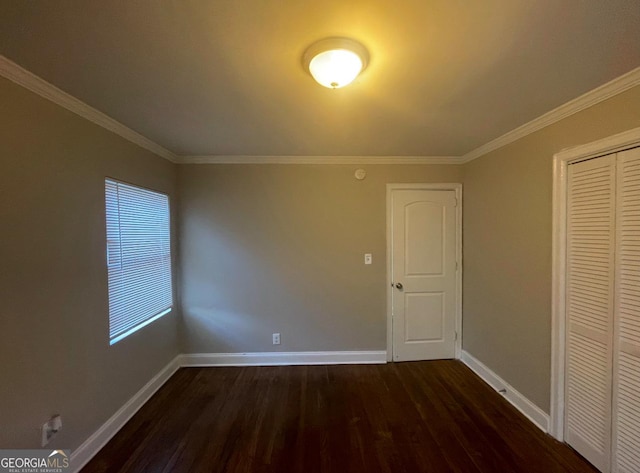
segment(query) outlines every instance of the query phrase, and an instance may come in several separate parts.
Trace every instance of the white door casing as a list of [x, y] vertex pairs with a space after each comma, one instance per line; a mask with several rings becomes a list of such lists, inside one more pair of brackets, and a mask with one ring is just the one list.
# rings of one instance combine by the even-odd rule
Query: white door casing
[[[637, 394], [640, 389], [640, 147], [640, 127], [612, 137], [562, 152], [554, 157], [554, 252], [553, 271], [551, 433], [560, 440], [565, 439], [587, 457], [603, 472], [632, 473], [640, 471], [640, 399]], [[587, 170], [592, 183], [577, 200], [572, 197], [571, 168]], [[574, 334], [586, 335], [605, 351], [596, 346], [578, 348], [570, 342]], [[608, 158], [614, 175], [596, 180], [595, 167]], [[576, 204], [579, 211], [588, 210], [589, 222], [572, 221]], [[573, 273], [579, 275], [584, 270], [587, 277], [583, 278], [589, 287], [575, 288]], [[572, 292], [582, 300], [578, 319], [574, 307]], [[592, 253], [581, 255], [571, 249], [575, 242]], [[605, 181], [616, 183], [605, 201]], [[580, 377], [584, 379], [581, 387], [571, 381]], [[571, 389], [572, 383], [577, 389], [572, 402]], [[606, 320], [599, 317], [601, 311], [609, 316]], [[575, 222], [578, 234], [571, 230]], [[576, 331], [576, 322], [584, 326]], [[590, 363], [575, 364], [579, 359]], [[582, 196], [591, 201], [588, 206]], [[587, 181], [581, 178], [580, 186]], [[606, 243], [610, 248], [603, 252]], [[592, 393], [600, 393], [594, 399]], [[608, 417], [609, 422], [601, 422]]]
[[567, 222], [568, 166], [573, 163], [621, 151], [640, 145], [640, 127], [622, 133], [562, 151], [554, 155], [553, 170], [553, 214], [552, 291], [552, 338], [551, 391], [550, 434], [560, 441], [565, 440], [565, 380], [566, 376], [565, 345], [567, 328], [566, 324], [567, 248]]
[[456, 334], [460, 329], [461, 284], [461, 238], [460, 185], [388, 185], [389, 307], [391, 317], [388, 356], [394, 361], [403, 361], [452, 358], [459, 356], [460, 344]]

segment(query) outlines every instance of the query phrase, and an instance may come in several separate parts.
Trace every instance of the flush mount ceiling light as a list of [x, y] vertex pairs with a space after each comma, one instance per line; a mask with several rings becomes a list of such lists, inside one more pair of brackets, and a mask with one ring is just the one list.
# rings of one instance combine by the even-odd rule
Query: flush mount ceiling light
[[349, 38], [327, 38], [312, 44], [305, 52], [303, 56], [303, 64], [317, 82], [325, 87], [334, 89], [343, 87], [352, 82], [367, 65], [369, 56], [365, 47], [359, 43]]

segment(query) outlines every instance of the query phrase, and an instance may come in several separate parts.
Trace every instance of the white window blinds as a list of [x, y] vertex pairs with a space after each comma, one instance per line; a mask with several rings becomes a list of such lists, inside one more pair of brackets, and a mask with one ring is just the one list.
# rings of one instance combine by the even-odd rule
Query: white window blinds
[[109, 336], [111, 345], [119, 341], [169, 312], [172, 307], [172, 287], [170, 237], [170, 220], [168, 196], [142, 188], [107, 179], [105, 183], [106, 205], [107, 255], [109, 302]]

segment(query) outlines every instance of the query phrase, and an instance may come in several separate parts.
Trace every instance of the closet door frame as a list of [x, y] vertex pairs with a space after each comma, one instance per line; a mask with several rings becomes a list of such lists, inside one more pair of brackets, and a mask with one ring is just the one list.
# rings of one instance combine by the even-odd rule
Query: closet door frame
[[562, 151], [554, 155], [553, 164], [553, 210], [552, 251], [552, 329], [551, 352], [551, 393], [549, 433], [558, 440], [564, 441], [565, 387], [565, 347], [566, 325], [566, 291], [567, 219], [568, 166], [573, 163], [618, 152], [636, 146], [640, 146], [640, 127], [596, 141]]

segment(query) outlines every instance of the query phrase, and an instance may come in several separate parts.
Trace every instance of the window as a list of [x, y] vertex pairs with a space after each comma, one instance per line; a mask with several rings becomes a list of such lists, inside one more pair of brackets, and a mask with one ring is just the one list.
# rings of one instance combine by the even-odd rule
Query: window
[[109, 308], [109, 338], [112, 345], [171, 311], [172, 305], [172, 291], [169, 200], [167, 195], [112, 180], [106, 178], [105, 183]]

